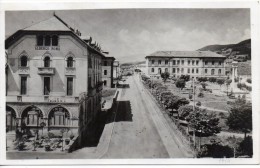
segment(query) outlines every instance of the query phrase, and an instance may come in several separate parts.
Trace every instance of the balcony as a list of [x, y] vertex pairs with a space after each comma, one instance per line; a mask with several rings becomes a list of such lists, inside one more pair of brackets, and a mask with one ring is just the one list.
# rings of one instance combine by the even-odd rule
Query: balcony
[[41, 102], [50, 103], [78, 103], [79, 101], [79, 97], [77, 96], [70, 96], [72, 97], [64, 96], [50, 96], [52, 95], [37, 96], [19, 95], [17, 96], [6, 96], [6, 102], [38, 102], [43, 103]]
[[54, 72], [54, 67], [38, 67], [38, 74], [41, 75], [54, 75], [55, 71]]
[[66, 67], [65, 71], [65, 75], [76, 75], [76, 68], [74, 67]]
[[18, 71], [19, 75], [29, 75], [30, 71], [30, 68], [28, 67], [19, 67]]

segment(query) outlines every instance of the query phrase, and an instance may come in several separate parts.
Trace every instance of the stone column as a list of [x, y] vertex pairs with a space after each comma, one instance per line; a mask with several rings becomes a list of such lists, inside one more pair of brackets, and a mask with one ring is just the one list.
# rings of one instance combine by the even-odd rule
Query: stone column
[[235, 79], [237, 76], [237, 63], [238, 62], [234, 61], [232, 63], [232, 78], [231, 91], [234, 91], [235, 85]]

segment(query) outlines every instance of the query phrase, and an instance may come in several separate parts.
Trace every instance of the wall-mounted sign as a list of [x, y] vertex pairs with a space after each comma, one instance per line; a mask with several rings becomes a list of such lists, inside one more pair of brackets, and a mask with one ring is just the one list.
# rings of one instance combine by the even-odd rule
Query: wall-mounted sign
[[35, 50], [60, 50], [60, 47], [58, 46], [35, 46]]

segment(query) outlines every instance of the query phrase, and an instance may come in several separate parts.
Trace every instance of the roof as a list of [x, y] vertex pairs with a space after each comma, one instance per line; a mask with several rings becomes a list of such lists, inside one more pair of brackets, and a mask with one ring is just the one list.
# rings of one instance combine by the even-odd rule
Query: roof
[[251, 75], [251, 62], [238, 62], [238, 69], [237, 67], [238, 71], [239, 72], [237, 72], [239, 76], [242, 75]]
[[28, 27], [23, 29], [23, 30], [40, 31], [71, 31], [68, 26], [67, 26], [61, 21], [56, 17], [52, 17], [48, 19], [40, 22]]
[[222, 58], [226, 58], [225, 56], [209, 51], [157, 51], [145, 57], [182, 57], [187, 58], [185, 57], [202, 58], [212, 57], [216, 58], [214, 57]]

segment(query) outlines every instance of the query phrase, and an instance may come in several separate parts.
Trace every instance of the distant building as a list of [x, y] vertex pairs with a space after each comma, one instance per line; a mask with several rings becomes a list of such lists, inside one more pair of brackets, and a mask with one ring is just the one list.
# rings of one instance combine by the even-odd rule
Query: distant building
[[118, 78], [119, 77], [121, 76], [121, 71], [119, 61], [114, 61], [113, 66], [113, 75], [114, 81], [115, 83]]
[[[79, 135], [79, 141], [84, 142], [87, 136], [95, 123], [98, 114], [101, 110], [102, 70], [101, 62], [105, 57], [102, 53], [99, 46], [92, 43], [92, 39], [83, 39], [79, 30], [75, 31], [55, 14], [52, 18], [38, 23], [24, 29], [19, 30], [5, 40], [5, 45], [7, 52], [6, 83], [6, 125], [9, 130], [20, 128], [22, 124], [26, 125], [28, 129], [40, 129], [40, 123], [46, 123], [44, 129], [50, 131], [58, 131], [63, 128], [72, 133], [76, 136]], [[86, 139], [91, 139], [91, 136]]]
[[225, 77], [225, 61], [226, 57], [222, 55], [209, 51], [158, 51], [145, 57], [146, 59], [147, 75], [156, 78], [160, 79], [160, 74], [164, 72], [169, 72], [170, 76], [177, 77], [184, 75], [189, 75], [192, 77]]
[[142, 74], [147, 74], [148, 73], [147, 70], [146, 64], [137, 64], [135, 68], [135, 69], [139, 69], [140, 70]]
[[113, 85], [113, 69], [114, 71], [113, 65], [114, 67], [114, 62], [115, 58], [113, 57], [107, 57], [102, 60], [102, 79], [104, 88], [111, 88]]

